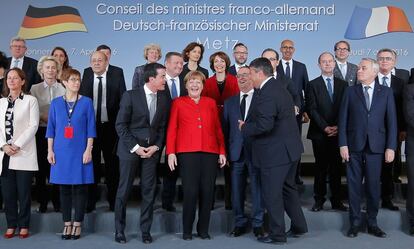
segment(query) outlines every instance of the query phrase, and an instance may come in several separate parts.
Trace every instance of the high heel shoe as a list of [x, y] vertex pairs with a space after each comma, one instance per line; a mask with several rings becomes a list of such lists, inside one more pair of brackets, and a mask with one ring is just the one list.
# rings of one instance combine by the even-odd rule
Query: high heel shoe
[[[25, 228], [21, 229], [23, 228], [20, 229], [19, 238], [21, 239], [25, 239], [29, 237], [29, 232], [27, 228]], [[25, 234], [24, 232], [23, 234], [22, 231], [23, 229], [26, 230]]]
[[72, 225], [64, 225], [63, 231], [61, 236], [62, 240], [67, 240], [71, 239]]
[[6, 239], [10, 239], [14, 237], [15, 235], [15, 229], [14, 228], [10, 228], [10, 230], [14, 230], [10, 233], [7, 232], [7, 230], [5, 234], [4, 235], [5, 240]]
[[81, 225], [73, 225], [73, 227], [71, 237], [72, 240], [76, 240], [80, 238], [81, 236]]

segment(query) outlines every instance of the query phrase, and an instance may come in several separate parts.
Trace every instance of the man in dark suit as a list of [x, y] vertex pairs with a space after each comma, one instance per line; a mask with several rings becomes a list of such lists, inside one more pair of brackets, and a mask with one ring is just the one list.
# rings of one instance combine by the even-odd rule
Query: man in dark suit
[[[292, 59], [295, 51], [294, 42], [290, 40], [282, 40], [280, 50], [282, 54], [282, 58], [281, 63], [277, 66], [277, 70], [278, 74], [284, 75], [289, 78], [292, 79], [296, 93], [300, 97], [299, 115], [296, 116], [300, 134], [302, 134], [302, 123], [306, 123], [309, 122], [309, 118], [307, 114], [305, 109], [304, 94], [306, 90], [306, 87], [309, 81], [307, 72], [306, 65], [298, 61]], [[296, 175], [296, 180], [295, 180], [297, 184], [304, 184], [300, 177], [300, 161], [299, 159]]]
[[341, 172], [342, 160], [339, 152], [337, 135], [338, 115], [340, 105], [343, 95], [348, 83], [335, 77], [333, 73], [335, 65], [335, 60], [333, 55], [328, 52], [324, 52], [318, 57], [318, 62], [322, 75], [309, 82], [306, 97], [306, 104], [310, 120], [311, 118], [307, 138], [312, 140], [313, 151], [315, 159], [314, 196], [315, 202], [311, 210], [316, 212], [322, 210], [325, 199], [325, 195], [327, 194], [326, 181], [327, 176], [329, 176], [329, 184], [331, 195], [330, 201], [332, 209], [343, 211], [348, 211], [341, 200]]
[[[246, 121], [239, 120], [239, 126], [244, 138], [252, 139], [252, 160], [253, 166], [259, 168], [261, 188], [265, 207], [269, 215], [269, 235], [257, 238], [261, 243], [286, 243], [288, 235], [297, 237], [307, 232], [307, 224], [300, 205], [299, 196], [295, 182], [295, 174], [297, 165], [303, 151], [303, 147], [300, 134], [296, 122], [294, 104], [292, 99], [285, 87], [273, 77], [273, 70], [270, 61], [265, 58], [257, 58], [250, 63], [251, 77], [254, 87], [259, 91], [250, 115]], [[285, 230], [284, 215], [285, 209], [291, 220], [290, 231], [286, 234]]]
[[403, 102], [402, 98], [404, 87], [404, 82], [400, 79], [392, 74], [392, 69], [394, 68], [396, 57], [395, 51], [387, 48], [379, 50], [377, 54], [377, 60], [379, 64], [378, 82], [382, 85], [391, 88], [394, 96], [397, 116], [398, 136], [397, 135], [398, 144], [393, 163], [383, 163], [381, 177], [381, 187], [382, 207], [395, 211], [400, 209], [392, 203], [392, 199], [394, 190], [393, 181], [393, 171], [394, 167], [401, 168], [401, 145], [406, 136], [406, 128], [405, 121], [403, 116], [402, 103]]
[[407, 188], [407, 195], [406, 208], [408, 219], [409, 227], [409, 234], [414, 237], [414, 84], [408, 84], [405, 88], [403, 95], [403, 109], [404, 115], [406, 122], [407, 134], [405, 152], [406, 156], [407, 172], [407, 181], [408, 179]]
[[233, 75], [236, 76], [238, 71], [241, 67], [246, 66], [246, 62], [248, 57], [248, 50], [247, 46], [242, 43], [236, 43], [233, 49], [233, 54], [235, 62], [235, 64], [229, 67], [229, 71], [228, 72]]
[[263, 236], [263, 218], [264, 210], [262, 206], [262, 202], [259, 178], [259, 172], [258, 168], [254, 167], [251, 162], [251, 146], [250, 141], [244, 139], [238, 127], [238, 120], [246, 120], [250, 113], [254, 92], [252, 83], [250, 77], [250, 68], [246, 66], [240, 68], [237, 73], [238, 85], [241, 93], [232, 97], [225, 101], [224, 105], [222, 125], [226, 143], [226, 150], [228, 153], [228, 159], [230, 162], [232, 190], [232, 205], [234, 217], [234, 222], [235, 226], [230, 235], [234, 237], [238, 237], [245, 233], [248, 222], [248, 218], [244, 211], [247, 171], [250, 178], [250, 186], [252, 202], [251, 221], [254, 233], [256, 237]]
[[349, 55], [351, 50], [350, 45], [347, 41], [343, 40], [342, 40], [335, 43], [334, 48], [336, 61], [334, 71], [334, 75], [337, 79], [338, 78], [347, 82], [349, 86], [350, 86], [354, 85], [357, 81], [357, 76], [358, 66], [352, 63], [348, 62]]
[[103, 155], [105, 168], [104, 166], [105, 180], [107, 188], [109, 208], [112, 212], [114, 208], [115, 197], [119, 179], [119, 160], [116, 155], [115, 150], [115, 146], [118, 140], [115, 128], [116, 117], [119, 110], [119, 105], [122, 95], [126, 89], [124, 77], [122, 69], [110, 65], [107, 57], [103, 51], [97, 51], [92, 53], [90, 61], [91, 67], [85, 69], [83, 75], [82, 81], [80, 89], [80, 94], [90, 97], [93, 101], [96, 117], [96, 127], [97, 135], [93, 149], [93, 158], [95, 183], [90, 186], [88, 196], [87, 212], [94, 211], [98, 197], [97, 184], [99, 184], [102, 175], [100, 171], [101, 169], [101, 155]]
[[350, 228], [347, 233], [347, 237], [356, 237], [362, 225], [361, 212], [360, 208], [362, 193], [362, 182], [364, 178], [366, 193], [368, 233], [378, 237], [386, 237], [386, 233], [381, 230], [378, 226], [376, 217], [378, 213], [380, 194], [380, 181], [382, 161], [389, 163], [393, 161], [397, 144], [397, 121], [395, 103], [392, 90], [388, 87], [379, 84], [376, 80], [379, 69], [379, 65], [375, 60], [368, 58], [363, 58], [360, 63], [357, 78], [359, 83], [349, 87], [345, 92], [340, 110], [338, 128], [340, 152], [347, 165], [347, 176], [350, 210]]
[[12, 68], [16, 67], [21, 69], [25, 72], [26, 78], [26, 91], [30, 91], [31, 86], [40, 82], [41, 82], [41, 78], [37, 70], [37, 65], [38, 61], [32, 58], [25, 56], [27, 49], [25, 40], [19, 37], [11, 39], [10, 47], [10, 51], [12, 56], [8, 58], [8, 68]]
[[126, 223], [126, 206], [129, 195], [135, 176], [136, 171], [140, 166], [141, 190], [142, 199], [141, 208], [140, 227], [142, 235], [142, 241], [145, 243], [152, 243], [152, 238], [150, 232], [153, 214], [153, 206], [155, 198], [156, 182], [156, 166], [160, 157], [160, 149], [164, 145], [167, 120], [169, 109], [168, 99], [166, 95], [158, 92], [165, 90], [166, 80], [165, 66], [157, 63], [148, 63], [144, 69], [144, 77], [145, 85], [135, 90], [127, 91], [122, 98], [119, 111], [116, 122], [116, 128], [119, 138], [117, 153], [120, 159], [120, 179], [116, 197], [115, 212], [115, 241], [119, 243], [126, 243], [124, 231]]
[[[183, 59], [181, 53], [175, 52], [168, 52], [165, 58], [166, 76], [167, 88], [163, 91], [167, 96], [170, 104], [173, 99], [178, 97], [187, 95], [187, 91], [185, 87], [184, 78], [179, 77], [183, 69]], [[176, 168], [176, 170], [172, 171], [168, 169], [168, 165], [165, 165], [165, 174], [163, 178], [162, 203], [162, 208], [173, 213], [176, 209], [173, 204], [175, 198], [176, 192], [176, 184], [177, 178], [179, 174], [179, 167]]]

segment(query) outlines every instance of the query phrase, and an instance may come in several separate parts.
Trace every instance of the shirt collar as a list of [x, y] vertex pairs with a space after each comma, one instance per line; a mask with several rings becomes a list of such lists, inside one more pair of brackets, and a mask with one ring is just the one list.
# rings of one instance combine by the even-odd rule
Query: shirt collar
[[333, 83], [333, 75], [329, 76], [323, 75], [322, 73], [322, 76], [325, 82], [326, 82], [327, 78], [330, 78], [331, 79], [331, 83]]
[[[368, 85], [370, 88], [371, 89], [373, 90], [375, 86], [375, 80]], [[367, 86], [361, 83], [362, 89], [364, 89], [364, 87]]]
[[343, 63], [337, 60], [336, 59], [336, 63], [339, 65], [347, 65], [347, 62], [345, 62]]
[[284, 66], [286, 66], [286, 62], [289, 62], [289, 64], [291, 67], [293, 63], [293, 59], [287, 60], [282, 59], [282, 62]]
[[[22, 100], [23, 100], [24, 94], [25, 93], [21, 92], [18, 98]], [[9, 102], [13, 102], [11, 95], [9, 94], [7, 98]]]
[[266, 78], [260, 85], [259, 89], [263, 89], [262, 88], [268, 81], [268, 80], [272, 78], [274, 76], [269, 76], [271, 77]]
[[378, 75], [378, 79], [382, 80], [382, 79], [384, 76], [388, 78], [389, 81], [391, 78], [391, 74], [392, 76], [391, 72], [391, 70], [389, 73], [385, 75], [379, 72]]
[[106, 76], [107, 72], [106, 70], [103, 74], [99, 75], [98, 76], [95, 72], [94, 74], [94, 78], [101, 77], [103, 78], [101, 79], [106, 79]]
[[[52, 85], [50, 85], [52, 87], [56, 88], [58, 83], [56, 80]], [[43, 87], [46, 88], [49, 86], [48, 84], [44, 81], [43, 82]]]
[[248, 94], [249, 96], [253, 94], [254, 92], [254, 88], [252, 89], [248, 92], [247, 93], [240, 91], [240, 98], [244, 98], [243, 97], [244, 94]]
[[154, 94], [158, 94], [157, 93], [156, 91], [155, 93], [150, 90], [147, 85], [148, 84], [144, 84], [144, 90], [146, 95]]
[[174, 77], [169, 76], [171, 75], [166, 74], [166, 77], [167, 81], [171, 81], [169, 80], [174, 79], [176, 82], [177, 84], [177, 80], [180, 78], [178, 76]]

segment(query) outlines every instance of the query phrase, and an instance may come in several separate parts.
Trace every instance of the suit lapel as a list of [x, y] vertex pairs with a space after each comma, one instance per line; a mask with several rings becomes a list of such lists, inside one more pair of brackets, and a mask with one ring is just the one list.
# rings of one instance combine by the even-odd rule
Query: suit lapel
[[370, 107], [371, 111], [375, 106], [379, 105], [376, 103], [381, 99], [382, 91], [382, 86], [380, 86], [377, 80], [376, 80], [373, 94], [371, 104], [371, 109]]
[[[367, 107], [366, 106], [365, 98], [363, 93], [362, 86], [358, 84], [355, 88], [357, 95], [362, 102], [365, 109], [368, 111]], [[372, 102], [371, 105], [372, 107]]]
[[333, 77], [333, 83], [334, 81], [333, 89], [334, 87], [333, 92], [333, 102], [334, 104], [337, 100], [337, 97], [339, 93], [340, 89], [340, 84], [336, 82], [338, 81], [335, 80], [335, 77]]
[[112, 83], [111, 85], [112, 79], [112, 72], [110, 64], [109, 66], [106, 75], [106, 102], [107, 107], [112, 105], [109, 102], [109, 101], [111, 97], [111, 93], [112, 93], [116, 92], [112, 90]]
[[[319, 79], [319, 86], [321, 90], [320, 92], [323, 94], [323, 97], [332, 103], [332, 102], [330, 98], [328, 90], [324, 80], [322, 76], [320, 76]], [[334, 100], [334, 96], [333, 94], [333, 98]], [[336, 85], [334, 84], [333, 84], [334, 86]]]
[[147, 119], [147, 122], [150, 123], [149, 120], [150, 120], [149, 109], [149, 103], [147, 103], [147, 100], [145, 92], [144, 87], [139, 87], [141, 88], [137, 88], [139, 89], [139, 93], [141, 102], [141, 106], [144, 107]]

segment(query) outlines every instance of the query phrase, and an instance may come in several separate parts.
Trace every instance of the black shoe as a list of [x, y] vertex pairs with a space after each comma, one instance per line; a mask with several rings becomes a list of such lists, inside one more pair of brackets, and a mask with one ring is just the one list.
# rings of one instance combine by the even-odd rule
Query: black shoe
[[381, 230], [378, 226], [370, 226], [372, 227], [368, 227], [368, 233], [377, 237], [384, 238], [386, 237], [386, 233]]
[[183, 240], [188, 241], [192, 240], [192, 234], [183, 234]]
[[260, 242], [265, 243], [280, 244], [284, 244], [288, 241], [287, 240], [286, 238], [282, 238], [278, 239], [272, 238], [268, 235], [267, 236], [259, 237], [257, 240]]
[[409, 235], [414, 236], [414, 225], [411, 225], [409, 231]]
[[72, 225], [64, 225], [64, 227], [61, 237], [62, 240], [70, 240], [71, 238], [71, 233]]
[[402, 182], [400, 178], [397, 177], [393, 179], [394, 184], [395, 183], [397, 183], [401, 184]]
[[318, 212], [322, 210], [323, 208], [323, 202], [319, 201], [316, 201], [313, 206], [312, 205], [311, 211], [316, 212]]
[[73, 225], [71, 237], [72, 240], [78, 240], [81, 236], [81, 225], [76, 225], [78, 226]]
[[201, 239], [206, 240], [210, 240], [211, 238], [211, 237], [208, 233], [204, 234], [202, 234], [198, 233], [197, 236]]
[[264, 237], [265, 235], [263, 227], [254, 227], [253, 230], [253, 232], [255, 236], [255, 237], [259, 238], [257, 237]]
[[175, 212], [176, 210], [176, 208], [172, 205], [162, 205], [162, 208], [167, 211], [170, 212]]
[[297, 185], [303, 185], [304, 183], [302, 179], [300, 178], [302, 177], [296, 177], [295, 181]]
[[126, 238], [124, 233], [122, 232], [120, 232], [116, 231], [115, 234], [115, 241], [118, 243], [125, 244], [126, 242]]
[[357, 237], [358, 236], [359, 228], [360, 227], [355, 226], [351, 226], [347, 233], [347, 236], [351, 238]]
[[395, 206], [391, 200], [386, 200], [388, 201], [382, 201], [382, 208], [384, 208], [388, 209], [392, 211], [398, 211], [399, 209], [399, 207]]
[[145, 244], [149, 244], [153, 242], [152, 235], [151, 237], [150, 233], [143, 233], [142, 236], [142, 242]]
[[305, 233], [301, 232], [293, 231], [295, 230], [290, 229], [286, 234], [287, 237], [291, 237], [296, 238], [302, 237]]
[[245, 232], [246, 234], [246, 228], [244, 227], [238, 227], [236, 226], [232, 232], [231, 231], [230, 236], [234, 237], [238, 237], [244, 234]]
[[337, 203], [332, 203], [332, 209], [334, 210], [343, 211], [345, 211], [343, 212], [348, 211], [348, 207], [347, 207], [341, 202], [335, 202]]

